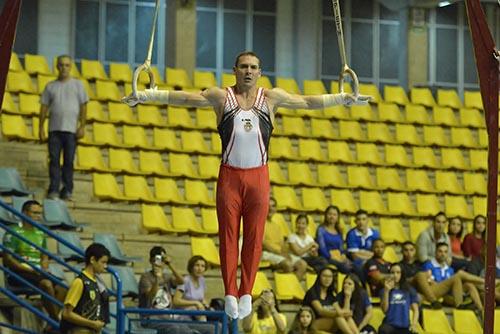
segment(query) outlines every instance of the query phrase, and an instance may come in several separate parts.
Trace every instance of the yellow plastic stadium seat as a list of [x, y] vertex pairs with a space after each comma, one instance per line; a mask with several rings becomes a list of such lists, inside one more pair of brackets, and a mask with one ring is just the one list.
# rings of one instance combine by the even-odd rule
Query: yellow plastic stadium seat
[[362, 141], [365, 140], [365, 136], [361, 127], [360, 123], [353, 121], [346, 121], [340, 120], [339, 123], [339, 134], [340, 138], [348, 140]]
[[314, 284], [317, 278], [317, 274], [316, 273], [306, 272], [306, 279], [305, 277], [306, 285], [306, 290], [309, 290]]
[[485, 126], [485, 119], [481, 111], [477, 109], [471, 108], [461, 108], [459, 111], [460, 125], [465, 126], [477, 128], [484, 128]]
[[30, 140], [34, 140], [38, 137], [33, 136], [28, 129], [22, 116], [18, 115], [10, 115], [2, 113], [1, 116], [2, 135], [6, 138], [11, 139]]
[[375, 120], [375, 116], [374, 116], [370, 105], [353, 105], [350, 109], [351, 118], [355, 120]]
[[[33, 137], [37, 139], [38, 141], [39, 135], [39, 118], [38, 116], [34, 116], [33, 118], [32, 116], [32, 131]], [[48, 137], [48, 120], [46, 119], [44, 123], [44, 132], [47, 139]], [[83, 138], [79, 140], [83, 143], [85, 143], [85, 138], [86, 132], [84, 135], [84, 138]]]
[[147, 149], [154, 149], [153, 145], [149, 141], [144, 128], [140, 126], [136, 126], [124, 125], [123, 128], [123, 140], [125, 145], [129, 147], [133, 147]]
[[204, 156], [200, 155], [199, 157], [198, 155], [198, 165], [199, 173], [200, 177], [205, 178], [217, 179], [219, 172], [219, 168], [221, 164], [221, 162], [220, 157], [214, 156]]
[[201, 208], [201, 214], [202, 222], [201, 220], [202, 229], [208, 234], [217, 234], [219, 226], [218, 227], [218, 222], [216, 210], [212, 208]]
[[319, 141], [314, 139], [299, 139], [298, 144], [298, 149], [299, 147], [298, 153], [299, 157], [304, 159], [316, 161], [326, 161], [326, 157], [321, 148]]
[[17, 72], [21, 72], [25, 70], [23, 68], [16, 53], [12, 52], [11, 51], [11, 56], [9, 66], [9, 71]]
[[81, 62], [81, 73], [84, 78], [88, 80], [108, 80], [108, 78], [101, 63], [99, 61], [95, 60], [90, 60], [82, 59]]
[[3, 101], [2, 100], [1, 110], [9, 113], [18, 113], [17, 105], [14, 102], [10, 93], [8, 92], [4, 92]]
[[269, 161], [268, 163], [270, 182], [273, 184], [287, 184], [289, 183], [285, 176], [284, 175], [279, 164], [279, 162], [273, 161]]
[[433, 108], [433, 118], [434, 124], [437, 124], [451, 126], [457, 126], [458, 124], [456, 117], [452, 108], [443, 106], [436, 106], [434, 107]]
[[385, 165], [379, 153], [377, 145], [370, 143], [356, 143], [357, 162], [362, 164]]
[[417, 212], [422, 215], [426, 215], [431, 216], [435, 215], [438, 212], [442, 211], [442, 209], [438, 199], [435, 194], [416, 194]]
[[411, 220], [408, 222], [409, 226], [410, 240], [415, 243], [417, 240], [419, 235], [430, 226], [430, 222], [429, 221]]
[[26, 72], [8, 72], [7, 78], [7, 82], [6, 91], [13, 92], [20, 92], [36, 94], [36, 91], [33, 85], [29, 76]]
[[160, 109], [156, 106], [150, 105], [146, 105], [138, 104], [137, 107], [137, 123], [142, 125], [151, 126], [165, 127], [167, 124], [166, 120], [163, 117], [160, 112]]
[[379, 103], [378, 108], [378, 116], [380, 121], [387, 122], [392, 122], [396, 123], [403, 122], [404, 120], [398, 105], [394, 103]]
[[132, 72], [130, 67], [128, 64], [120, 63], [111, 63], [109, 69], [110, 75], [110, 79], [116, 82], [128, 83], [132, 81]]
[[191, 128], [195, 128], [193, 121], [187, 108], [176, 107], [168, 106], [167, 111], [167, 119], [169, 126], [174, 127]]
[[96, 91], [96, 99], [103, 101], [121, 101], [122, 96], [115, 82], [109, 81], [96, 80], [96, 85], [95, 83]]
[[189, 208], [174, 207], [170, 208], [172, 209], [172, 223], [174, 227], [179, 228], [186, 229], [191, 232], [198, 233], [204, 233], [204, 232], [193, 211]]
[[306, 95], [312, 95], [327, 94], [326, 88], [321, 80], [305, 80], [303, 81], [304, 93]]
[[394, 103], [400, 105], [405, 105], [409, 103], [408, 97], [404, 89], [400, 86], [393, 86], [388, 85], [384, 86], [384, 98], [386, 103]]
[[466, 108], [474, 108], [479, 110], [483, 110], [483, 106], [481, 94], [479, 91], [465, 91], [464, 94], [464, 104]]
[[204, 139], [202, 133], [197, 131], [181, 131], [181, 138], [182, 148], [183, 152], [187, 152], [194, 153], [194, 152], [201, 153], [210, 153], [211, 151]]
[[455, 334], [451, 327], [445, 314], [443, 310], [437, 310], [423, 309], [423, 324], [425, 331], [429, 333], [444, 334]]
[[181, 151], [180, 143], [179, 142], [174, 131], [169, 129], [163, 129], [154, 127], [153, 132], [153, 147], [157, 149], [165, 149], [169, 151]]
[[196, 124], [198, 128], [216, 131], [217, 129], [218, 124], [217, 123], [217, 119], [216, 115], [214, 111], [210, 109], [203, 109], [199, 108], [197, 109], [196, 110]]
[[316, 185], [316, 183], [313, 177], [310, 169], [307, 163], [289, 162], [288, 165], [288, 179], [291, 184], [298, 185], [307, 185], [311, 186]]
[[469, 150], [470, 163], [471, 169], [476, 170], [487, 170], [487, 158], [488, 154], [487, 150]]
[[297, 156], [292, 146], [290, 139], [286, 137], [271, 137], [269, 148], [270, 152], [269, 153], [272, 158], [284, 158], [293, 159], [297, 157]]
[[286, 209], [301, 210], [303, 209], [296, 195], [294, 188], [285, 186], [273, 186], [272, 191], [277, 202], [278, 209]]
[[139, 198], [131, 198], [124, 195], [118, 186], [115, 177], [111, 174], [103, 174], [93, 173], [93, 190], [95, 196], [101, 199], [133, 201]]
[[455, 89], [438, 89], [437, 92], [437, 99], [438, 105], [446, 107], [450, 107], [456, 109], [458, 109], [462, 107], [462, 103]]
[[436, 104], [433, 96], [429, 88], [415, 88], [415, 87], [410, 90], [411, 100], [412, 104], [416, 104], [421, 105], [428, 107], [432, 107]]
[[141, 205], [142, 226], [149, 232], [182, 233], [187, 232], [187, 229], [178, 229], [174, 228], [168, 218], [165, 214], [161, 206], [158, 205], [142, 204]]
[[472, 219], [472, 215], [466, 200], [464, 196], [453, 196], [445, 195], [444, 201], [445, 205], [445, 212], [447, 216], [452, 217], [457, 216], [468, 219]]
[[327, 119], [318, 119], [312, 118], [311, 121], [311, 133], [312, 137], [319, 138], [333, 139], [336, 138], [331, 122]]
[[459, 194], [463, 194], [464, 192], [463, 188], [459, 182], [457, 176], [455, 172], [441, 171], [437, 170], [435, 176], [436, 190], [443, 192], [450, 193]]
[[385, 315], [381, 309], [382, 308], [377, 307], [373, 307], [372, 310], [372, 316], [369, 322], [369, 324], [375, 328], [379, 328], [382, 323], [385, 316]]
[[454, 168], [458, 169], [465, 170], [469, 169], [469, 167], [465, 161], [465, 160], [462, 154], [462, 150], [461, 149], [451, 148], [441, 148], [441, 161], [442, 159], [441, 165], [446, 168]]
[[289, 235], [292, 233], [290, 229], [290, 227], [284, 217], [283, 214], [279, 213], [272, 214], [271, 221], [276, 223], [279, 224], [282, 231], [284, 235], [288, 236]]
[[84, 89], [87, 94], [90, 100], [91, 99], [95, 99], [96, 97], [95, 91], [92, 88], [89, 83], [86, 79], [80, 79], [83, 85]]
[[25, 94], [21, 93], [20, 95], [19, 93], [19, 113], [26, 115], [38, 115], [40, 112], [40, 96], [38, 95]]
[[79, 145], [77, 148], [77, 163], [75, 164], [75, 168], [80, 170], [93, 171], [104, 171], [109, 172], [110, 168], [105, 164], [103, 159], [99, 148], [94, 146], [83, 146]]
[[191, 237], [191, 252], [192, 256], [199, 255], [203, 256], [211, 266], [212, 265], [220, 266], [219, 252], [214, 242], [211, 238], [203, 237]]
[[432, 122], [427, 111], [425, 107], [421, 105], [409, 104], [407, 104], [405, 109], [406, 119], [407, 122], [417, 124], [431, 124]]
[[211, 206], [215, 206], [215, 202], [214, 197], [210, 195], [207, 187], [205, 181], [197, 181], [185, 179], [185, 197], [187, 201], [193, 204], [198, 204]]
[[415, 126], [411, 124], [396, 124], [395, 129], [396, 142], [407, 144], [415, 145], [419, 145], [423, 142], [422, 141], [417, 131]]
[[49, 67], [47, 61], [44, 56], [40, 55], [25, 54], [24, 59], [25, 69], [27, 73], [32, 74], [48, 74], [48, 75], [52, 74], [52, 72]]
[[472, 173], [464, 172], [463, 174], [464, 188], [465, 192], [471, 194], [486, 195], [487, 191], [487, 182], [484, 174], [480, 173]]
[[276, 87], [280, 88], [292, 94], [301, 94], [301, 92], [295, 80], [296, 79], [290, 78], [277, 77], [276, 80]]
[[[390, 263], [397, 263], [401, 261], [401, 258], [397, 253], [393, 246], [387, 246], [385, 249], [385, 251], [383, 257], [384, 260]], [[402, 240], [404, 241], [408, 240], [407, 238], [405, 239]], [[371, 298], [372, 300], [373, 302], [373, 298]]]
[[466, 128], [457, 128], [453, 127], [452, 129], [451, 127], [451, 144], [455, 146], [458, 146], [470, 148], [474, 148], [479, 147], [479, 145], [475, 140], [473, 135], [470, 129]]
[[[151, 66], [151, 70], [154, 76], [156, 85], [160, 85], [164, 84], [164, 82], [161, 75], [160, 76], [160, 72], [156, 66]], [[151, 83], [150, 82], [149, 75], [145, 72], [141, 72], [139, 76], [138, 82], [143, 85]]]
[[[379, 222], [380, 226], [380, 234], [382, 239], [387, 243], [401, 243], [409, 239], [402, 225], [402, 221], [398, 218], [380, 218]], [[386, 253], [388, 253], [387, 248], [386, 249]], [[391, 248], [393, 252], [395, 250]], [[384, 256], [385, 259], [385, 253]]]
[[[339, 93], [339, 82], [337, 81], [331, 81], [330, 84], [330, 93], [334, 94]], [[350, 84], [351, 83], [345, 82], [344, 85], [344, 92], [347, 93], [352, 93], [352, 88]]]
[[474, 216], [479, 215], [486, 215], [487, 209], [487, 201], [486, 197], [478, 197], [476, 196], [472, 198]]
[[161, 178], [154, 178], [155, 198], [159, 201], [167, 203], [187, 204], [187, 202], [182, 196], [180, 192], [175, 179]]
[[333, 204], [339, 207], [342, 212], [347, 212], [352, 213], [356, 212], [359, 208], [356, 201], [355, 201], [351, 190], [343, 190], [331, 189], [331, 200]]
[[143, 151], [139, 151], [139, 169], [142, 173], [147, 174], [153, 174], [163, 176], [169, 176], [170, 174], [166, 168], [161, 156], [159, 152]]
[[256, 272], [256, 276], [254, 284], [252, 291], [252, 295], [255, 300], [262, 292], [262, 291], [272, 289], [271, 283], [269, 281], [265, 273], [261, 271]]
[[193, 166], [191, 158], [188, 154], [183, 154], [169, 153], [169, 165], [171, 174], [175, 175], [184, 176], [195, 178], [198, 178], [199, 176], [196, 170]]
[[222, 88], [230, 87], [235, 85], [236, 81], [235, 77], [233, 73], [222, 73]]
[[42, 94], [47, 84], [52, 81], [56, 80], [57, 76], [39, 74], [37, 76], [37, 83], [38, 93], [41, 94]]
[[479, 146], [487, 148], [489, 144], [488, 135], [487, 136], [487, 131], [483, 129], [479, 129], [478, 132], [479, 142]]
[[327, 206], [328, 208], [328, 203], [326, 199], [324, 194], [324, 190], [317, 188], [302, 188], [302, 201], [304, 210], [311, 211], [324, 211]]
[[426, 171], [422, 169], [406, 169], [406, 175], [407, 187], [409, 190], [416, 191], [431, 192], [435, 192], [435, 189], [430, 180], [428, 176]]
[[336, 119], [348, 119], [350, 118], [349, 113], [347, 108], [342, 105], [335, 105], [337, 106], [332, 106], [324, 109], [323, 112], [324, 117], [331, 119], [331, 118]]
[[262, 87], [268, 89], [272, 89], [273, 87], [269, 78], [270, 77], [264, 76], [266, 75], [261, 75], [261, 77], [259, 77], [257, 81], [257, 85], [258, 87]]
[[439, 168], [441, 166], [440, 165], [437, 161], [436, 157], [432, 148], [430, 147], [413, 147], [413, 156], [414, 160], [413, 161], [416, 166], [435, 168]]
[[117, 172], [121, 172], [135, 174], [143, 174], [137, 167], [132, 156], [131, 151], [124, 149], [118, 149], [110, 148], [108, 157], [110, 169]]
[[127, 105], [123, 103], [109, 102], [108, 105], [108, 109], [109, 121], [114, 123], [118, 123], [133, 124], [131, 125], [137, 124], [137, 120], [136, 120], [131, 108]]
[[383, 100], [377, 86], [373, 84], [365, 83], [360, 83], [359, 86], [359, 90], [360, 94], [367, 95], [371, 96], [373, 98], [373, 102], [378, 104], [379, 103], [383, 102]]
[[388, 125], [384, 123], [368, 123], [367, 128], [367, 139], [371, 141], [386, 143], [394, 143], [395, 140], [389, 129]]
[[338, 168], [334, 165], [318, 164], [317, 167], [318, 183], [323, 186], [346, 187], [346, 183]]
[[276, 298], [279, 300], [295, 300], [302, 301], [305, 295], [305, 292], [296, 275], [292, 273], [282, 273], [274, 272], [274, 279], [276, 287]]
[[284, 135], [293, 136], [308, 137], [308, 131], [302, 118], [298, 117], [293, 117], [283, 116], [282, 119], [282, 128], [283, 128], [282, 132]]
[[387, 210], [385, 206], [384, 202], [379, 191], [360, 191], [359, 193], [360, 203], [360, 207], [364, 209], [370, 213], [381, 214], [387, 214]]
[[371, 177], [369, 169], [367, 167], [357, 166], [347, 166], [347, 174], [348, 186], [355, 188], [374, 189], [375, 187]]
[[217, 87], [217, 84], [215, 76], [213, 72], [209, 71], [194, 71], [193, 86], [201, 90], [208, 88], [215, 87]]
[[453, 309], [453, 317], [454, 327], [457, 334], [463, 334], [482, 333], [483, 331], [482, 327], [475, 314], [473, 310], [465, 310]]
[[348, 143], [341, 141], [329, 141], [327, 145], [328, 149], [328, 161], [339, 162], [354, 163], [355, 161], [349, 147]]
[[87, 111], [86, 118], [87, 122], [92, 121], [107, 122], [109, 121], [103, 110], [102, 106], [100, 102], [94, 100], [90, 100], [87, 104]]
[[392, 166], [411, 167], [412, 165], [408, 157], [405, 147], [400, 145], [385, 145], [385, 163]]
[[398, 193], [388, 192], [387, 195], [388, 210], [390, 214], [405, 215], [415, 215], [416, 213], [413, 205], [407, 193], [402, 192]]
[[401, 181], [398, 170], [394, 168], [376, 168], [376, 176], [377, 186], [381, 189], [401, 190], [405, 190], [406, 188]]
[[147, 181], [144, 177], [140, 176], [134, 176], [124, 175], [123, 179], [124, 185], [124, 195], [130, 198], [137, 198], [142, 201], [151, 202], [159, 202], [153, 195], [148, 185]]
[[212, 154], [215, 154], [220, 155], [222, 152], [222, 145], [219, 134], [215, 132], [214, 131], [211, 135], [211, 144]]
[[166, 70], [166, 84], [170, 86], [174, 87], [174, 89], [181, 89], [188, 88], [192, 87], [191, 81], [187, 74], [187, 73], [184, 69], [167, 67]]

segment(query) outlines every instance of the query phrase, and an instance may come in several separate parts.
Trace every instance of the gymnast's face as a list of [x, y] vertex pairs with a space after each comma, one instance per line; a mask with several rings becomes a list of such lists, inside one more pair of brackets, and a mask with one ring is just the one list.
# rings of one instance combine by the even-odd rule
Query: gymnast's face
[[236, 82], [238, 86], [243, 87], [251, 87], [256, 85], [257, 80], [261, 75], [261, 70], [259, 64], [259, 60], [257, 57], [249, 55], [244, 55], [239, 58], [237, 66], [233, 68], [236, 78]]

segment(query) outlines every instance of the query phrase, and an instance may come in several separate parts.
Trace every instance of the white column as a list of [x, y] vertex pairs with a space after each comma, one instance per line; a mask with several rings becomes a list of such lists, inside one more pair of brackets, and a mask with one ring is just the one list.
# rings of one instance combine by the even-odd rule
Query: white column
[[276, 18], [276, 42], [275, 53], [276, 67], [275, 65], [276, 76], [287, 77], [292, 77], [295, 75], [294, 70], [294, 13], [294, 0], [281, 0], [277, 1]]

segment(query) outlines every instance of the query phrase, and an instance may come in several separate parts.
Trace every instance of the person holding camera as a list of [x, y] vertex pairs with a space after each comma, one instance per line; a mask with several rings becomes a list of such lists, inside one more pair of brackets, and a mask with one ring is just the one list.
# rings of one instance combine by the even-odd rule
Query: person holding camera
[[253, 303], [251, 313], [243, 319], [243, 329], [245, 333], [258, 334], [281, 334], [285, 333], [287, 325], [285, 315], [279, 312], [277, 305], [277, 301], [274, 292], [270, 288], [262, 291], [260, 295]]
[[[409, 284], [406, 280], [405, 273], [402, 269], [400, 263], [396, 263], [391, 266], [389, 275], [385, 277], [384, 286], [380, 293], [381, 301], [381, 307], [386, 315], [381, 326], [379, 328], [379, 334], [406, 334], [417, 333], [417, 327], [419, 316], [418, 298], [417, 293]], [[410, 310], [413, 312], [410, 320]]]

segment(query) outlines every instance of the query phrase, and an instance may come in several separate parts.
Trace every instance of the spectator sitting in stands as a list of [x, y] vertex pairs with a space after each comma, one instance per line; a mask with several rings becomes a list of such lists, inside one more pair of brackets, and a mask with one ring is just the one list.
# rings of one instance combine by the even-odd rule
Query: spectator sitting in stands
[[[407, 334], [416, 333], [419, 316], [418, 297], [416, 292], [409, 284], [406, 280], [405, 273], [400, 264], [393, 264], [390, 270], [390, 274], [386, 279], [384, 283], [384, 287], [380, 293], [381, 307], [386, 315], [381, 326], [379, 328], [379, 334]], [[412, 312], [412, 319], [409, 318], [411, 308]]]
[[[55, 284], [48, 278], [50, 274], [49, 269], [49, 257], [34, 247], [14, 235], [10, 233], [6, 233], [3, 240], [3, 244], [5, 248], [20, 256], [26, 262], [20, 262], [12, 255], [7, 251], [4, 252], [3, 262], [6, 267], [22, 278], [41, 289], [49, 295], [63, 302], [66, 294], [66, 289], [61, 286]], [[12, 226], [11, 229], [18, 234], [38, 246], [45, 249], [47, 248], [47, 239], [45, 234], [23, 219], [21, 225]], [[22, 213], [34, 221], [39, 223], [43, 215], [43, 209], [39, 202], [32, 200], [27, 200], [22, 207]], [[60, 308], [55, 304], [51, 303], [48, 299], [42, 296], [42, 302], [50, 317], [59, 322], [59, 312]], [[24, 287], [24, 284], [12, 276], [8, 276], [7, 279], [8, 284], [14, 287]], [[41, 270], [46, 274], [44, 275], [32, 268], [28, 263]]]
[[[445, 233], [447, 221], [447, 216], [442, 212], [438, 212], [434, 217], [433, 225], [427, 229], [421, 232], [417, 239], [417, 254], [418, 260], [422, 263], [430, 260], [434, 258], [436, 253], [436, 245], [439, 243], [444, 243], [450, 246], [450, 241], [449, 236]], [[449, 248], [448, 258], [450, 262], [448, 265], [451, 265], [451, 248]]]
[[373, 257], [367, 261], [364, 266], [364, 272], [368, 282], [372, 296], [378, 296], [380, 291], [383, 287], [385, 278], [389, 275], [390, 271], [390, 263], [384, 260], [383, 257], [385, 250], [385, 243], [382, 239], [378, 239], [373, 241]]
[[373, 241], [380, 238], [379, 232], [376, 230], [368, 227], [368, 215], [365, 210], [359, 209], [355, 215], [356, 227], [352, 229], [347, 233], [346, 240], [348, 255], [353, 260], [355, 265], [361, 268], [365, 262], [373, 256], [372, 247]]
[[78, 277], [76, 277], [72, 283], [66, 297], [60, 325], [60, 329], [63, 334], [86, 334], [91, 333], [96, 334], [100, 333], [106, 322], [109, 322], [109, 308], [107, 292], [105, 287], [98, 278], [98, 274], [105, 272], [110, 255], [109, 250], [101, 244], [97, 243], [93, 243], [85, 250], [85, 267]]
[[296, 232], [289, 235], [288, 240], [289, 248], [292, 253], [297, 256], [301, 257], [306, 263], [317, 271], [328, 264], [328, 261], [324, 258], [319, 256], [318, 251], [318, 244], [314, 240], [307, 232], [308, 220], [307, 215], [301, 214], [297, 216], [295, 223], [295, 230]]
[[[317, 330], [330, 332], [336, 328], [335, 318], [339, 316], [339, 312], [333, 306], [335, 302], [335, 295], [336, 287], [334, 281], [334, 273], [332, 269], [327, 266], [319, 271], [315, 282], [311, 288], [306, 293], [302, 305], [311, 307], [315, 314], [316, 319], [313, 323]], [[342, 311], [341, 314], [350, 314], [350, 312]]]
[[316, 334], [318, 333], [315, 328], [313, 324], [315, 319], [314, 311], [310, 307], [306, 306], [302, 306], [297, 313], [291, 326], [291, 328], [288, 334]]
[[334, 206], [330, 206], [325, 210], [324, 217], [324, 221], [318, 228], [316, 235], [316, 240], [319, 246], [319, 255], [327, 259], [329, 263], [335, 265], [339, 271], [346, 274], [352, 271], [353, 267], [351, 261], [346, 257], [343, 244], [343, 230], [339, 220], [340, 216], [340, 211], [338, 207]]
[[464, 257], [462, 250], [462, 240], [465, 230], [465, 224], [459, 217], [455, 217], [450, 219], [448, 226], [448, 234], [450, 241], [450, 245], [452, 256], [452, 266], [455, 271], [459, 270], [466, 267], [469, 261]]
[[480, 256], [482, 248], [485, 242], [486, 224], [486, 217], [482, 215], [477, 215], [473, 221], [473, 232], [466, 235], [463, 241], [462, 246], [463, 253], [466, 258], [472, 259]]
[[256, 334], [280, 334], [285, 333], [287, 325], [286, 316], [279, 312], [275, 295], [272, 290], [263, 290], [258, 298], [254, 301], [251, 313], [246, 317], [243, 320], [242, 326], [245, 333]]
[[410, 241], [405, 241], [402, 245], [402, 250], [403, 258], [399, 264], [405, 278], [409, 283], [413, 284], [414, 279], [415, 275], [416, 275], [420, 272], [422, 264], [418, 260], [416, 256], [416, 248], [414, 243]]
[[[472, 259], [468, 264], [465, 270], [472, 275], [477, 276], [483, 278], [485, 277], [486, 263], [485, 265], [486, 253], [486, 244], [483, 245], [480, 256], [474, 257]], [[496, 251], [497, 262], [496, 271], [497, 282], [500, 277], [499, 272], [498, 266], [500, 254], [500, 245]], [[500, 303], [500, 287], [497, 286], [495, 289], [495, 299], [498, 305]], [[484, 284], [476, 284], [476, 286], [480, 292], [482, 298], [484, 298], [485, 288]]]
[[277, 222], [273, 222], [271, 218], [274, 213], [276, 206], [276, 200], [271, 197], [269, 207], [270, 207], [266, 222], [263, 243], [263, 250], [261, 260], [268, 261], [276, 268], [284, 272], [290, 272], [294, 271], [299, 280], [303, 278], [307, 268], [307, 263], [300, 257], [290, 253], [287, 246], [286, 241], [287, 236], [283, 232], [282, 228]]
[[339, 315], [336, 319], [336, 322], [339, 329], [343, 334], [355, 334], [359, 333], [372, 334], [376, 333], [375, 329], [369, 324], [372, 317], [372, 306], [368, 296], [359, 278], [354, 274], [350, 274], [344, 278], [342, 291], [338, 293], [334, 307], [337, 311]]
[[472, 275], [461, 270], [455, 274], [454, 270], [448, 265], [449, 261], [449, 245], [443, 242], [437, 243], [435, 257], [431, 260], [429, 260], [423, 264], [423, 270], [427, 272], [427, 277], [426, 282], [422, 282], [426, 277], [417, 276], [417, 283], [423, 294], [428, 300], [432, 302], [439, 298], [446, 296], [451, 291], [453, 295], [453, 301], [449, 302], [445, 299], [445, 302], [459, 308], [463, 308], [463, 291], [468, 292], [477, 309], [482, 312], [483, 308], [479, 294], [475, 284], [484, 284], [484, 280], [479, 277]]
[[[148, 271], [141, 275], [139, 283], [139, 308], [150, 308], [162, 310], [172, 309], [172, 292], [177, 285], [183, 284], [184, 281], [182, 277], [171, 263], [171, 259], [166, 253], [165, 249], [160, 246], [153, 246], [149, 253], [149, 260], [151, 264], [151, 270]], [[160, 319], [175, 319], [179, 317], [172, 315], [160, 315], [156, 316], [143, 316], [142, 326], [157, 329], [159, 334], [172, 334], [197, 333], [196, 329], [200, 326], [207, 326], [209, 325], [190, 324], [190, 325], [179, 323], [159, 322]], [[168, 267], [173, 275], [171, 276], [164, 270]]]

